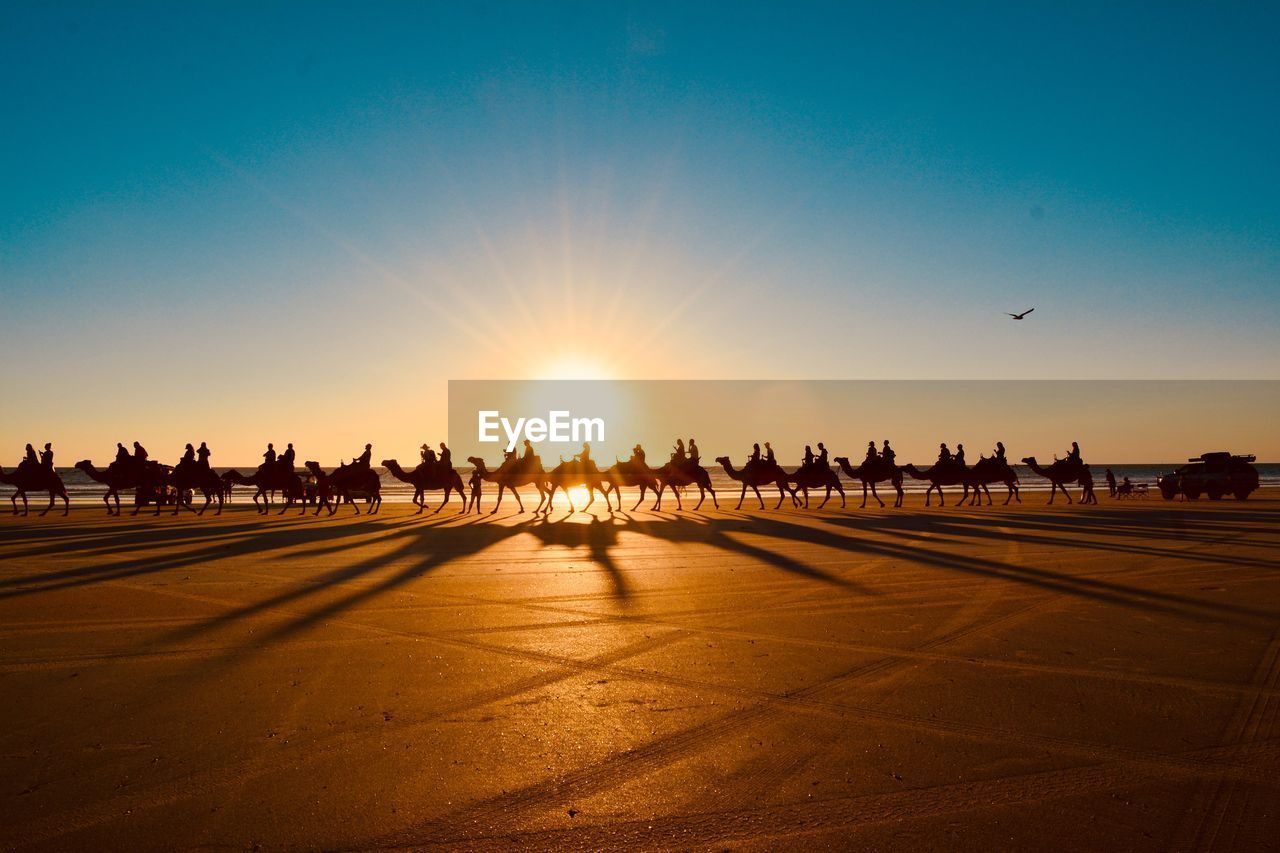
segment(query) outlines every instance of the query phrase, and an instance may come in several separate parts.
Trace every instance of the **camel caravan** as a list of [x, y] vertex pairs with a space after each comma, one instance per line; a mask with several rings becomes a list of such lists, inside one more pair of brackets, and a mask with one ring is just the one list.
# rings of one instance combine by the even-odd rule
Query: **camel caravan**
[[[131, 452], [119, 443], [115, 459], [104, 470], [85, 459], [74, 466], [107, 490], [101, 497], [109, 514], [121, 514], [120, 492], [134, 491], [134, 515], [152, 505], [157, 516], [164, 506], [201, 515], [213, 506], [219, 515], [235, 486], [252, 486], [255, 509], [265, 516], [282, 500], [278, 515], [291, 511], [335, 514], [344, 503], [360, 514], [360, 500], [370, 515], [378, 512], [382, 502], [382, 476], [371, 467], [372, 444], [349, 462], [327, 471], [316, 461], [306, 461], [299, 471], [292, 443], [279, 455], [269, 443], [261, 464], [249, 475], [233, 469], [220, 474], [211, 469], [209, 447], [189, 445], [175, 466], [153, 461], [137, 441]], [[708, 496], [718, 510], [718, 497], [695, 440], [679, 440], [661, 467], [648, 465], [643, 447], [636, 444], [630, 457], [601, 470], [590, 457], [590, 445], [547, 470], [527, 439], [522, 454], [508, 450], [502, 463], [492, 471], [481, 457], [468, 457], [472, 470], [467, 491], [443, 441], [437, 451], [423, 444], [419, 465], [406, 471], [395, 458], [380, 461], [390, 476], [414, 487], [412, 501], [420, 514], [427, 510], [427, 492], [443, 491], [443, 499], [432, 514], [442, 512], [456, 492], [462, 513], [478, 512], [484, 483], [497, 485], [497, 499], [489, 514], [497, 514], [508, 491], [522, 514], [526, 510], [520, 489], [531, 488], [539, 494], [534, 514], [549, 514], [557, 491], [564, 494], [571, 513], [578, 511], [570, 490], [583, 489], [587, 498], [581, 510], [589, 509], [599, 494], [610, 512], [622, 511], [622, 488], [639, 490], [633, 512], [653, 493], [652, 511], [661, 511], [668, 491], [680, 512], [691, 488], [699, 492], [693, 511], [700, 510]], [[991, 485], [1006, 487], [1004, 503], [1021, 502], [1018, 473], [1006, 459], [1004, 445], [998, 442], [993, 453], [968, 466], [962, 443], [954, 453], [942, 443], [937, 460], [927, 467], [896, 464], [896, 454], [886, 439], [880, 449], [872, 441], [856, 467], [847, 456], [829, 458], [825, 444], [805, 448], [802, 465], [790, 472], [779, 464], [770, 443], [756, 444], [740, 469], [726, 455], [714, 459], [728, 477], [742, 486], [735, 509], [741, 509], [750, 489], [761, 509], [767, 508], [761, 488], [778, 490], [777, 510], [789, 499], [793, 507], [809, 508], [811, 493], [821, 493], [820, 510], [836, 495], [846, 507], [845, 481], [861, 484], [863, 508], [869, 497], [885, 507], [876, 486], [887, 484], [896, 492], [894, 507], [902, 507], [904, 477], [928, 482], [925, 504], [929, 507], [936, 491], [940, 507], [945, 504], [943, 486], [962, 489], [957, 506], [992, 505]], [[31, 445], [15, 471], [0, 470], [0, 483], [17, 489], [11, 497], [14, 513], [29, 514], [28, 493], [47, 492], [50, 501], [40, 515], [48, 513], [60, 497], [69, 512], [68, 491], [53, 465], [53, 449], [48, 443], [39, 455]], [[1067, 455], [1044, 468], [1031, 456], [1021, 461], [1051, 484], [1050, 505], [1060, 491], [1070, 504], [1069, 484], [1082, 487], [1081, 504], [1097, 503], [1089, 466], [1083, 462], [1075, 442]], [[205, 499], [198, 510], [194, 505], [197, 494]]]

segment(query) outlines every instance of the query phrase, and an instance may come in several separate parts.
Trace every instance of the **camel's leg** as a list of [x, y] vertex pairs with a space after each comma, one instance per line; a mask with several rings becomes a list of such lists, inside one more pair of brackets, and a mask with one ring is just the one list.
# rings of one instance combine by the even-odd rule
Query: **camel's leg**
[[847, 508], [846, 497], [845, 491], [838, 484], [836, 487], [840, 495], [842, 503], [841, 504], [841, 508], [843, 509]]
[[[644, 500], [646, 493], [646, 487], [641, 484], [638, 498], [631, 512], [636, 512]], [[656, 498], [654, 509], [660, 508], [661, 500], [662, 496], [661, 491], [661, 486], [655, 490]], [[619, 503], [621, 507], [621, 495], [619, 491]]]
[[[870, 484], [871, 494], [877, 501], [880, 508], [884, 508], [884, 503], [882, 499], [879, 498], [875, 483], [873, 480]], [[865, 493], [864, 495], [864, 506], [865, 504]]]
[[[588, 484], [586, 484], [588, 491], [589, 499], [585, 506], [583, 511], [586, 511], [593, 504], [594, 500], [594, 488]], [[568, 493], [566, 489], [566, 496]]]
[[12, 507], [12, 514], [17, 515], [19, 514], [16, 503], [18, 494], [16, 491], [11, 497]]
[[705, 488], [700, 484], [698, 486], [700, 494], [698, 504], [696, 505], [694, 510], [695, 512], [699, 510], [705, 500], [706, 492]]
[[[677, 505], [677, 511], [679, 512], [683, 510], [682, 503], [682, 497], [679, 490], [673, 486], [672, 489]], [[699, 502], [699, 507], [701, 504], [701, 499]]]
[[111, 502], [110, 497], [111, 492], [109, 490], [102, 498], [107, 509], [108, 515], [112, 515], [113, 513], [111, 506]]
[[744, 483], [742, 487], [742, 491], [740, 497], [739, 503], [735, 509], [740, 510], [742, 503], [745, 498], [746, 491], [748, 486]]
[[[763, 510], [766, 508], [761, 495], [759, 491], [758, 487], [753, 485], [752, 488], [754, 492], [757, 497], [760, 504], [760, 509]], [[781, 493], [778, 506], [780, 507], [783, 499]], [[780, 493], [782, 490], [780, 488]]]

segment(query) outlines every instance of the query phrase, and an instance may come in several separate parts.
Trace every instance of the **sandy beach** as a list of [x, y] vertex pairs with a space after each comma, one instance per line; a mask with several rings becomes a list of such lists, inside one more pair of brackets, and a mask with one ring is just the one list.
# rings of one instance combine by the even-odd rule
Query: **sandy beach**
[[387, 506], [378, 517], [259, 517], [242, 501], [219, 517], [107, 518], [99, 508], [74, 507], [69, 517], [0, 517], [1, 846], [16, 849], [312, 848], [341, 849], [457, 847], [763, 849], [796, 846], [916, 850], [1037, 848], [1048, 837], [1058, 849], [1274, 849], [1280, 831], [1280, 490], [1265, 489], [1246, 502], [1108, 501], [1096, 507], [1045, 505], [1042, 493], [1011, 507], [925, 509], [917, 494], [901, 510], [721, 511], [532, 516], [412, 516], [408, 505]]

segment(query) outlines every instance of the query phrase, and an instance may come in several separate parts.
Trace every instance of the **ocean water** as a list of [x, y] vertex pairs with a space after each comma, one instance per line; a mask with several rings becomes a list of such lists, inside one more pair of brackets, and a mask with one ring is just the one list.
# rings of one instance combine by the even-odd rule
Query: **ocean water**
[[[1090, 463], [1099, 493], [1105, 494], [1104, 472], [1109, 466], [1119, 482], [1127, 475], [1134, 484], [1147, 484], [1153, 491], [1157, 475], [1172, 471], [1184, 463], [1138, 464], [1121, 464], [1111, 465]], [[73, 504], [100, 504], [106, 487], [97, 483], [76, 468], [58, 468]], [[412, 497], [412, 487], [392, 477], [380, 468], [384, 503], [408, 503]], [[707, 465], [715, 491], [736, 495], [742, 486], [727, 476], [721, 467]], [[1048, 491], [1049, 483], [1020, 464], [1014, 466], [1018, 473], [1023, 491]], [[1262, 486], [1280, 486], [1280, 463], [1256, 464]], [[249, 486], [237, 486], [233, 493], [233, 504], [248, 504], [254, 491]], [[905, 478], [904, 490], [908, 492], [923, 492], [928, 486], [927, 482]], [[496, 486], [486, 482], [482, 501], [489, 506], [496, 497]], [[846, 491], [861, 494], [860, 483], [849, 481], [840, 475]], [[433, 507], [439, 505], [443, 492], [428, 492], [428, 503]], [[0, 501], [14, 494], [12, 487], [0, 483]], [[994, 500], [1003, 493], [1004, 486], [997, 484], [990, 486]], [[881, 496], [894, 493], [888, 483], [877, 486]], [[132, 505], [132, 494], [127, 492], [121, 495], [121, 506]], [[45, 500], [40, 492], [29, 497], [34, 505]], [[465, 484], [471, 468], [458, 468]], [[531, 487], [523, 487], [521, 496], [535, 494]], [[948, 487], [947, 492], [958, 491], [957, 487]]]

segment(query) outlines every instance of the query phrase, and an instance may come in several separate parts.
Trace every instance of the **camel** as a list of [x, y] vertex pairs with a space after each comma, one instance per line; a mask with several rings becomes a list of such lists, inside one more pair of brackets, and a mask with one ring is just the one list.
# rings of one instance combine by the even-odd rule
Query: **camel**
[[961, 499], [961, 504], [968, 495], [967, 481], [968, 469], [962, 465], [942, 463], [932, 466], [922, 471], [918, 469], [911, 463], [901, 467], [901, 471], [916, 479], [930, 481], [930, 485], [926, 491], [926, 506], [930, 506], [931, 492], [936, 489], [939, 495], [940, 506], [945, 506], [945, 501], [942, 485], [960, 485], [965, 486], [965, 492]]
[[64, 502], [64, 516], [69, 513], [69, 500], [65, 486], [56, 471], [47, 470], [41, 465], [21, 465], [11, 474], [6, 473], [0, 467], [0, 483], [13, 486], [17, 489], [11, 497], [14, 515], [19, 515], [15, 502], [20, 496], [23, 501], [22, 515], [29, 515], [28, 492], [49, 492], [49, 504], [39, 515], [44, 516], [52, 509], [56, 498], [61, 497]]
[[452, 467], [446, 469], [438, 463], [434, 465], [424, 462], [410, 472], [406, 472], [395, 459], [388, 459], [380, 462], [392, 476], [415, 487], [413, 502], [418, 505], [418, 513], [424, 512], [426, 506], [425, 491], [444, 489], [444, 498], [441, 504], [432, 514], [440, 512], [448, 502], [452, 492], [456, 490], [464, 506], [460, 512], [465, 513], [467, 509], [467, 501], [460, 476]]
[[861, 481], [863, 496], [863, 500], [860, 508], [865, 508], [867, 499], [868, 488], [881, 507], [886, 506], [876, 493], [876, 483], [887, 481], [891, 483], [896, 491], [895, 508], [901, 507], [904, 499], [902, 472], [897, 466], [878, 458], [872, 462], [865, 461], [857, 468], [852, 468], [847, 457], [835, 457], [835, 461], [848, 479]]
[[468, 457], [468, 461], [484, 481], [497, 483], [499, 487], [497, 502], [490, 515], [497, 513], [505, 490], [510, 490], [517, 501], [520, 513], [524, 513], [524, 507], [516, 487], [531, 484], [537, 488], [540, 498], [536, 512], [540, 511], [547, 498], [546, 474], [543, 470], [539, 460], [536, 456], [527, 460], [514, 457], [506, 461], [497, 470], [489, 471], [484, 460], [479, 457]]
[[588, 509], [594, 501], [595, 490], [601, 491], [611, 512], [605, 478], [595, 465], [575, 460], [566, 461], [562, 458], [559, 464], [545, 475], [548, 486], [548, 495], [546, 501], [546, 513], [550, 512], [557, 488], [563, 491], [569, 503], [571, 513], [576, 512], [569, 490], [577, 485], [587, 488], [589, 498], [583, 510]]
[[1004, 505], [1015, 499], [1021, 504], [1018, 473], [1004, 460], [994, 457], [982, 457], [968, 472], [965, 485], [966, 493], [961, 499], [962, 504], [970, 487], [974, 491], [969, 505], [981, 505], [981, 495], [985, 493], [988, 505], [993, 504], [987, 485], [994, 483], [1004, 483], [1009, 490]]
[[[177, 515], [183, 507], [201, 516], [211, 505], [213, 498], [217, 497], [218, 505], [215, 515], [220, 515], [224, 501], [224, 483], [213, 470], [194, 462], [178, 464], [169, 475], [169, 483], [174, 489], [176, 494], [173, 515]], [[205, 503], [198, 512], [191, 506], [186, 493], [200, 491], [205, 496]], [[156, 515], [161, 510], [157, 502]]]
[[794, 506], [798, 506], [799, 502], [795, 495], [795, 488], [788, 488], [788, 476], [780, 466], [762, 461], [750, 462], [740, 471], [734, 469], [728, 457], [717, 457], [715, 461], [722, 466], [730, 478], [743, 483], [739, 503], [735, 509], [741, 509], [747, 489], [751, 488], [760, 503], [760, 508], [764, 510], [765, 506], [759, 491], [759, 486], [773, 484], [779, 489], [780, 497], [775, 509], [780, 508], [785, 497], [790, 494]]
[[817, 463], [810, 466], [804, 466], [788, 477], [788, 482], [796, 484], [797, 488], [803, 492], [804, 498], [804, 508], [809, 509], [809, 489], [825, 488], [825, 496], [818, 508], [822, 509], [830, 499], [834, 488], [840, 495], [842, 508], [846, 507], [846, 496], [837, 474], [825, 464]]
[[[302, 497], [302, 488], [301, 479], [292, 471], [286, 471], [277, 465], [262, 465], [253, 474], [247, 476], [234, 469], [228, 471], [221, 476], [223, 483], [249, 485], [254, 486], [256, 490], [252, 498], [257, 512], [264, 515], [269, 514], [269, 503], [266, 496], [268, 491], [280, 491], [285, 495], [286, 503], [279, 514], [283, 514], [297, 501]], [[305, 504], [302, 511], [306, 512]], [[259, 498], [263, 499], [260, 505]]]
[[[708, 491], [712, 497], [714, 506], [718, 509], [718, 501], [715, 490], [712, 486], [709, 472], [691, 459], [681, 462], [672, 459], [654, 472], [664, 488], [670, 488], [677, 502], [677, 510], [683, 510], [679, 490], [690, 485], [697, 485], [700, 495], [699, 500], [694, 509], [695, 513], [701, 507]], [[658, 501], [654, 508], [660, 511], [662, 492], [660, 488]]]
[[1092, 493], [1092, 477], [1086, 465], [1080, 464], [1074, 464], [1068, 460], [1056, 460], [1047, 468], [1041, 467], [1033, 455], [1022, 460], [1034, 473], [1050, 481], [1051, 485], [1051, 494], [1048, 503], [1052, 504], [1059, 488], [1070, 504], [1072, 500], [1066, 488], [1066, 484], [1079, 482], [1083, 487], [1086, 479], [1089, 483], [1085, 488], [1085, 495]]
[[610, 491], [616, 494], [619, 503], [618, 510], [622, 508], [621, 487], [639, 488], [639, 496], [632, 511], [636, 510], [644, 500], [648, 490], [654, 490], [656, 498], [653, 510], [660, 510], [663, 486], [658, 477], [658, 472], [643, 462], [633, 459], [623, 461], [615, 458], [615, 464], [601, 473], [604, 484], [605, 498], [608, 505]]
[[330, 516], [336, 512], [337, 506], [329, 501], [330, 496], [337, 496], [337, 504], [350, 503], [358, 516], [361, 512], [355, 502], [355, 498], [364, 497], [369, 506], [368, 514], [376, 514], [381, 507], [381, 481], [378, 473], [370, 468], [351, 465], [342, 465], [327, 474], [316, 461], [307, 461], [305, 465], [315, 478], [319, 496], [316, 513], [318, 515], [322, 507], [329, 507]]
[[[114, 463], [105, 469], [97, 469], [90, 460], [81, 460], [74, 467], [83, 472], [91, 479], [109, 487], [103, 498], [109, 515], [121, 515], [120, 490], [135, 489], [135, 507], [131, 515], [137, 515], [145, 503], [141, 495], [147, 491], [157, 495], [167, 485], [166, 480], [168, 473], [167, 467], [155, 462], [148, 462], [139, 467], [131, 462], [124, 464]], [[157, 514], [159, 504], [157, 500]]]

